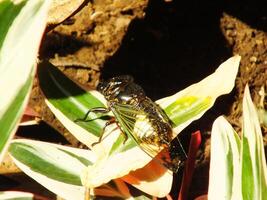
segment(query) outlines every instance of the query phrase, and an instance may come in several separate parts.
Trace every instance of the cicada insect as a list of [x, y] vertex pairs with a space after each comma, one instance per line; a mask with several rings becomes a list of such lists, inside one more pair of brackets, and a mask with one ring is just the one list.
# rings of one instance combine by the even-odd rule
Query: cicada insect
[[[172, 151], [173, 147], [171, 144], [173, 137], [172, 124], [165, 112], [154, 102], [146, 96], [144, 91], [140, 86], [136, 84], [131, 76], [124, 75], [109, 79], [108, 81], [104, 81], [99, 83], [97, 90], [102, 93], [107, 101], [107, 108], [99, 107], [90, 109], [85, 115], [84, 120], [87, 118], [90, 112], [101, 113], [109, 113], [111, 110], [115, 117], [113, 120], [107, 122], [105, 127], [111, 123], [116, 122], [124, 135], [126, 141], [129, 135], [133, 138], [143, 151], [153, 158], [163, 151], [165, 152], [159, 159], [162, 164], [176, 173], [186, 156], [183, 148], [178, 138], [178, 149], [176, 149], [176, 153]], [[99, 139], [99, 143], [102, 139], [102, 133]], [[169, 155], [165, 155], [167, 151]]]

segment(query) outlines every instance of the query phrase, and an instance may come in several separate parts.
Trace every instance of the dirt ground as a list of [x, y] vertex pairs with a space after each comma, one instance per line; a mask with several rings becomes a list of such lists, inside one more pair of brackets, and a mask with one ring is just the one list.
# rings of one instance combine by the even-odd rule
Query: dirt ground
[[[241, 65], [236, 82], [236, 86], [232, 93], [219, 98], [214, 107], [199, 120], [182, 132], [181, 136], [186, 143], [191, 132], [198, 130], [202, 132], [204, 141], [198, 159], [189, 199], [193, 199], [199, 195], [207, 193], [208, 181], [209, 141], [211, 126], [214, 119], [220, 115], [224, 114], [239, 132], [241, 128], [241, 117], [242, 113], [241, 102], [245, 85], [249, 84], [254, 102], [259, 107], [261, 97], [259, 93], [261, 87], [267, 87], [267, 21], [266, 6], [259, 1], [240, 1], [220, 0], [215, 2], [195, 0], [184, 1], [166, 0], [151, 1], [145, 0], [134, 1], [130, 0], [105, 1], [104, 0], [86, 1], [85, 6], [78, 12], [58, 26], [53, 25], [48, 28], [42, 43], [40, 54], [40, 59], [48, 59], [70, 77], [84, 85], [89, 89], [94, 89], [98, 83], [100, 79], [105, 79], [122, 74], [131, 74], [144, 89], [147, 95], [155, 100], [172, 94], [202, 79], [211, 73], [225, 60], [236, 53], [242, 56]], [[44, 123], [34, 129], [20, 128], [18, 135], [34, 138], [64, 143], [69, 143], [73, 146], [82, 146], [79, 142], [67, 132], [46, 107], [43, 102], [43, 98], [36, 82], [32, 92], [30, 104], [42, 117], [45, 122], [61, 133], [61, 135], [54, 136], [54, 130], [47, 127]], [[262, 127], [266, 142], [267, 140], [266, 127]], [[178, 175], [175, 180], [177, 183], [176, 188], [180, 181]], [[178, 195], [174, 188], [172, 192], [173, 196]], [[46, 135], [40, 135], [39, 131]]]

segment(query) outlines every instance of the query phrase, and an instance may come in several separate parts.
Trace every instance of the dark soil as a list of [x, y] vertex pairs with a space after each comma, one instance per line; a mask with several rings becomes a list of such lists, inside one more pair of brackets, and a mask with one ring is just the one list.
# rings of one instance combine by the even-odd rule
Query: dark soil
[[[181, 136], [187, 146], [190, 133], [198, 130], [202, 132], [204, 140], [199, 154], [189, 199], [193, 199], [199, 195], [207, 193], [208, 183], [209, 149], [209, 133], [213, 121], [220, 115], [226, 115], [235, 128], [240, 132], [242, 111], [241, 102], [245, 85], [249, 84], [254, 102], [258, 107], [260, 101], [259, 90], [263, 85], [266, 91], [267, 71], [267, 19], [266, 6], [259, 1], [239, 1], [221, 0], [212, 2], [207, 0], [171, 1], [117, 1], [97, 1], [90, 2], [80, 11], [60, 25], [47, 32], [43, 40], [40, 55], [41, 59], [48, 59], [65, 73], [88, 88], [94, 89], [98, 83], [100, 78], [105, 79], [122, 74], [131, 74], [144, 89], [149, 97], [155, 100], [173, 94], [211, 74], [221, 63], [233, 55], [238, 54], [242, 56], [240, 68], [235, 87], [231, 94], [220, 97], [213, 108], [209, 111], [199, 120], [182, 132]], [[69, 143], [73, 146], [80, 146], [79, 142], [60, 124], [45, 106], [37, 84], [34, 85], [30, 105], [41, 114], [43, 120], [61, 133], [67, 141], [59, 139], [58, 142]], [[180, 178], [176, 178], [177, 183], [171, 194], [176, 197]], [[38, 130], [30, 138], [40, 138]], [[267, 141], [266, 127], [263, 127], [264, 135]], [[25, 136], [25, 130], [20, 130], [20, 136]], [[43, 138], [44, 141], [50, 138]]]

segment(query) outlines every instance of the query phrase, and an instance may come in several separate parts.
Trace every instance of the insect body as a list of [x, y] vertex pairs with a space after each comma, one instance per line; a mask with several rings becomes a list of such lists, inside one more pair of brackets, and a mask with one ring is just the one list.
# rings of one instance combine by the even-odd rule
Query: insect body
[[[134, 82], [131, 76], [124, 75], [112, 78], [105, 82], [101, 82], [98, 86], [98, 91], [102, 93], [107, 101], [108, 108], [94, 108], [88, 111], [85, 117], [85, 120], [90, 112], [98, 112], [105, 113], [112, 111], [115, 117], [115, 120], [127, 139], [129, 135], [133, 138], [146, 153], [152, 157], [154, 157], [160, 152], [165, 149], [170, 150], [172, 140], [173, 136], [171, 122], [168, 117], [160, 107], [149, 98], [145, 94], [142, 88]], [[180, 142], [179, 145], [179, 151], [173, 159], [161, 158], [161, 162], [166, 166], [174, 171], [180, 166], [181, 162], [186, 156]], [[109, 121], [106, 125], [110, 125]], [[101, 141], [102, 135], [99, 140]], [[174, 161], [178, 163], [173, 163]], [[169, 152], [173, 154], [173, 152]]]

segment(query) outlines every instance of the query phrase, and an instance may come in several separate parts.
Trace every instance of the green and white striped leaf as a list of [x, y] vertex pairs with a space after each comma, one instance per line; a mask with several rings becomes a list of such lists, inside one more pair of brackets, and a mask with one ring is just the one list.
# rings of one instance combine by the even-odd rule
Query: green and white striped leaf
[[157, 101], [157, 102], [165, 111], [169, 117], [176, 125], [174, 129], [176, 135], [193, 121], [198, 119], [209, 109], [213, 106], [215, 101], [219, 96], [230, 93], [233, 88], [235, 84], [235, 80], [239, 67], [241, 56], [235, 56], [230, 58], [219, 66], [215, 72], [199, 82], [190, 86], [183, 90], [173, 95], [174, 96], [167, 97]]
[[[95, 161], [96, 157], [92, 151], [88, 150], [74, 148], [43, 142], [24, 139], [13, 140], [9, 148], [9, 152], [16, 165], [26, 174], [41, 184], [49, 190], [65, 199], [73, 200], [71, 199], [83, 200], [85, 197], [85, 187], [81, 184], [80, 175], [82, 174], [86, 167], [92, 165]], [[131, 198], [127, 185], [121, 180], [117, 179], [90, 191], [92, 196], [119, 197], [123, 199]]]
[[66, 199], [83, 199], [85, 190], [80, 181], [80, 176], [85, 168], [89, 165], [93, 163], [95, 160], [94, 154], [91, 151], [87, 150], [71, 148], [44, 142], [29, 140], [21, 139], [13, 140], [9, 148], [9, 152], [16, 165], [25, 173], [51, 191]]
[[242, 174], [241, 179], [242, 191], [242, 195], [244, 200], [254, 199], [263, 200], [267, 199], [267, 169], [262, 135], [259, 121], [256, 109], [251, 99], [248, 86], [246, 86], [244, 94], [243, 103], [243, 132], [242, 143], [241, 166], [241, 170]]
[[18, 1], [4, 0], [0, 2], [0, 80], [0, 128], [0, 162], [2, 158], [10, 138], [11, 138], [15, 131], [23, 112], [24, 107], [25, 108], [31, 87], [34, 74], [37, 54], [41, 39], [46, 23], [46, 17], [50, 1], [38, 0], [24, 0]]
[[51, 110], [55, 115], [63, 124], [76, 138], [89, 147], [91, 147], [91, 144], [97, 141], [100, 134], [105, 124], [105, 120], [100, 119], [94, 120], [100, 116], [93, 113], [89, 115], [86, 122], [79, 121], [81, 122], [74, 123], [75, 120], [83, 118], [88, 110], [95, 107], [105, 107], [105, 100], [99, 93], [95, 91], [91, 91], [87, 92], [82, 89], [72, 81], [66, 77], [63, 73], [53, 66], [48, 62], [42, 62], [38, 68], [38, 74], [40, 86], [43, 92], [47, 98], [46, 102]]
[[3, 200], [34, 200], [34, 195], [31, 193], [24, 192], [14, 191], [3, 191], [5, 192], [0, 192], [0, 199]]
[[210, 165], [209, 182], [208, 199], [228, 200], [232, 200], [241, 199], [240, 176], [240, 160], [241, 142], [239, 137], [232, 127], [223, 116], [216, 118], [212, 128], [211, 141], [211, 152]]
[[[26, 165], [38, 173], [46, 175], [50, 178], [63, 182], [75, 185], [81, 185], [80, 175], [86, 166], [92, 165], [95, 160], [94, 156], [92, 152], [88, 150], [76, 149], [75, 148], [69, 149], [63, 146], [55, 146], [50, 143], [46, 143], [37, 141], [27, 140], [15, 140], [10, 144], [9, 152], [13, 158], [19, 158], [21, 163]], [[65, 164], [68, 163], [68, 165]]]
[[211, 144], [211, 158], [210, 167], [208, 199], [231, 200], [251, 200], [249, 199], [265, 200], [267, 196], [267, 169], [264, 150], [263, 140], [257, 113], [250, 96], [248, 86], [246, 86], [243, 101], [243, 127], [241, 141], [231, 126], [223, 117], [219, 117], [214, 123], [212, 131]]

